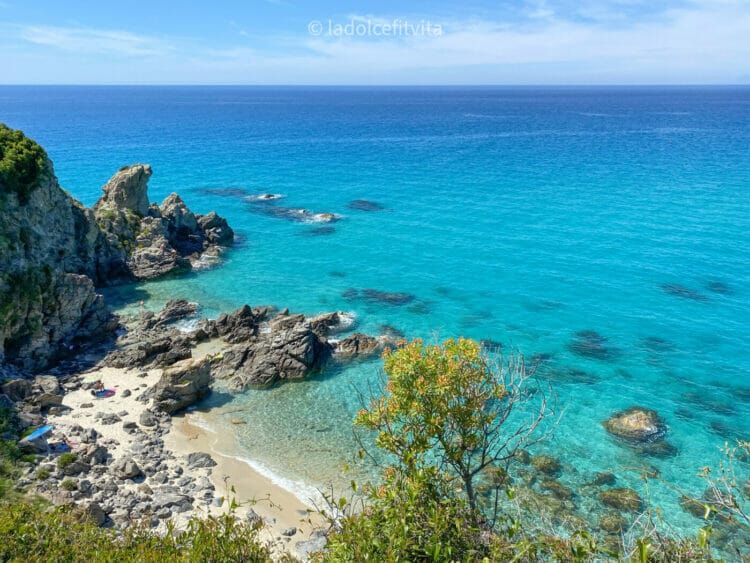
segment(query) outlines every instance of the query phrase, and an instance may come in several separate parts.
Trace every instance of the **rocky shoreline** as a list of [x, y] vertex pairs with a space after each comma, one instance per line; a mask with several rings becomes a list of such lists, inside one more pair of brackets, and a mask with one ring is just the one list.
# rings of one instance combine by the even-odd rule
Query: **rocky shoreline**
[[[236, 474], [216, 472], [217, 461], [208, 452], [196, 450], [183, 431], [169, 440], [181, 447], [164, 446], [173, 425], [172, 417], [209, 395], [214, 378], [226, 378], [231, 388], [273, 384], [278, 380], [304, 378], [328, 361], [349, 361], [376, 353], [389, 341], [356, 333], [339, 341], [328, 341], [327, 336], [352, 327], [350, 317], [341, 312], [308, 317], [266, 307], [244, 307], [214, 320], [200, 319], [190, 333], [176, 327], [183, 321], [197, 316], [197, 305], [174, 299], [160, 313], [144, 312], [134, 318], [122, 319], [122, 334], [113, 346], [89, 350], [78, 365], [70, 362], [61, 369], [31, 378], [12, 378], [1, 386], [2, 396], [17, 412], [22, 429], [50, 425], [55, 427], [44, 440], [18, 442], [24, 450], [37, 456], [37, 463], [28, 463], [18, 488], [44, 497], [56, 504], [75, 504], [99, 524], [122, 529], [138, 523], [162, 529], [168, 519], [179, 526], [194, 515], [216, 513], [226, 509], [223, 496], [229, 494], [224, 479], [246, 481], [251, 470], [224, 460]], [[249, 492], [236, 489], [239, 502], [268, 495], [271, 506], [246, 507], [237, 514], [247, 518], [264, 518], [266, 539], [276, 552], [304, 553], [321, 542], [302, 503], [261, 475], [255, 475]], [[92, 395], [95, 380], [116, 392], [111, 397], [99, 398]], [[282, 496], [287, 514], [272, 511]], [[63, 452], [48, 449], [49, 443], [65, 444]], [[89, 368], [84, 367], [94, 358], [100, 358]], [[180, 420], [183, 429], [189, 422]]]
[[[193, 516], [226, 510], [227, 483], [215, 471], [218, 461], [172, 434], [171, 447], [164, 445], [173, 425], [171, 417], [207, 397], [216, 378], [225, 379], [232, 391], [303, 379], [330, 361], [349, 361], [378, 353], [393, 339], [356, 333], [339, 340], [332, 336], [353, 329], [354, 317], [340, 311], [309, 317], [270, 307], [244, 307], [214, 319], [198, 318], [199, 304], [173, 299], [158, 314], [142, 309], [134, 318], [119, 318], [110, 312], [96, 288], [154, 279], [185, 272], [215, 261], [234, 240], [234, 231], [217, 213], [193, 214], [178, 194], [172, 193], [160, 205], [150, 202], [147, 191], [152, 167], [142, 164], [122, 167], [103, 187], [103, 195], [90, 210], [61, 189], [45, 151], [21, 132], [2, 126], [3, 150], [23, 155], [0, 175], [0, 406], [11, 415], [13, 425], [25, 434], [36, 431], [42, 435], [19, 440], [18, 447], [29, 454], [15, 487], [20, 491], [45, 498], [57, 505], [71, 505], [100, 525], [123, 530], [136, 524], [163, 529], [168, 521], [180, 526]], [[303, 504], [258, 474], [248, 496], [270, 496], [270, 513], [243, 507], [241, 514], [253, 521], [264, 518], [266, 539], [277, 555], [289, 551], [292, 535], [302, 556], [321, 545]], [[292, 526], [289, 515], [280, 515], [274, 496], [308, 516], [307, 525]], [[249, 468], [233, 466], [224, 476], [248, 483]], [[98, 396], [95, 382], [102, 382], [108, 393]], [[195, 327], [190, 331], [179, 329], [188, 321]], [[233, 465], [226, 458], [221, 467]]]

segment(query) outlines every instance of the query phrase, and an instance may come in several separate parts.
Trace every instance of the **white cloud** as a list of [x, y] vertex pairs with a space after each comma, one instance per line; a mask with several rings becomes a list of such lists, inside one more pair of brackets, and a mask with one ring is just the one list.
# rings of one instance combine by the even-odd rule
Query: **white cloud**
[[87, 28], [83, 27], [31, 26], [18, 26], [19, 37], [26, 42], [58, 49], [65, 51], [81, 53], [95, 53], [126, 56], [131, 57], [157, 56], [173, 48], [168, 42], [157, 38], [140, 35], [125, 31]]
[[[661, 12], [659, 16], [633, 21], [610, 14], [594, 22], [562, 19], [551, 1], [532, 0], [525, 5], [529, 15], [539, 16], [520, 24], [500, 21], [440, 20], [423, 16], [442, 26], [444, 34], [403, 37], [312, 37], [303, 29], [296, 35], [261, 37], [274, 48], [256, 46], [250, 37], [224, 47], [174, 38], [167, 40], [120, 31], [40, 26], [19, 27], [23, 40], [67, 52], [66, 68], [60, 69], [55, 59], [44, 64], [43, 54], [16, 51], [16, 64], [10, 56], [0, 59], [0, 76], [7, 82], [49, 82], [58, 70], [67, 82], [116, 82], [136, 67], [139, 81], [147, 83], [387, 84], [534, 83], [716, 83], [747, 82], [750, 75], [750, 13], [744, 0], [702, 0]], [[103, 53], [94, 63], [76, 64], [75, 53]], [[396, 19], [390, 15], [364, 16], [353, 14], [346, 18], [365, 18], [384, 23]], [[36, 64], [21, 63], [34, 55]], [[149, 65], [139, 64], [147, 55]], [[624, 6], [632, 0], [618, 0]]]

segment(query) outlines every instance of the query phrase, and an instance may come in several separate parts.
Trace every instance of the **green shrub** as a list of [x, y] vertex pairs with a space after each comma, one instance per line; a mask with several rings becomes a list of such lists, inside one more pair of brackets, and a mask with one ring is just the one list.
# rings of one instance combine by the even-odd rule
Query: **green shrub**
[[71, 452], [67, 452], [60, 455], [57, 459], [57, 466], [59, 470], [63, 470], [69, 466], [77, 460], [77, 455]]
[[35, 474], [36, 479], [42, 481], [47, 479], [50, 477], [51, 473], [48, 468], [38, 468]]
[[0, 195], [9, 192], [16, 193], [21, 204], [27, 203], [31, 193], [39, 184], [40, 180], [50, 173], [47, 155], [43, 148], [35, 142], [24, 135], [22, 131], [12, 129], [0, 123]]
[[63, 480], [61, 484], [61, 486], [64, 490], [69, 491], [74, 491], [78, 489], [78, 485], [76, 481], [73, 479], [68, 478], [64, 480]]
[[7, 409], [0, 408], [0, 435], [8, 437], [5, 439], [0, 439], [0, 499], [6, 498], [13, 489], [13, 482], [18, 476], [18, 471], [17, 464], [23, 457], [16, 444], [18, 437], [18, 431], [15, 422], [14, 413]]
[[74, 507], [60, 507], [50, 508], [30, 500], [0, 505], [0, 561], [129, 562], [159, 563], [170, 562], [242, 562], [251, 563], [271, 561], [269, 549], [258, 542], [258, 528], [236, 519], [232, 511], [217, 517], [193, 518], [182, 532], [170, 526], [165, 534], [160, 535], [144, 526], [136, 526], [119, 535], [113, 530], [99, 527], [81, 517], [81, 512]]

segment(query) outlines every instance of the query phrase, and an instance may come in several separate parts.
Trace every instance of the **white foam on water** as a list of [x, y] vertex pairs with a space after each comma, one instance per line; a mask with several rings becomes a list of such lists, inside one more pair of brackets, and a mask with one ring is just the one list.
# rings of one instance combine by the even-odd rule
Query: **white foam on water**
[[[312, 509], [318, 506], [323, 506], [324, 498], [317, 488], [302, 481], [285, 477], [272, 470], [262, 463], [240, 455], [232, 454], [217, 448], [216, 451], [221, 455], [241, 462], [247, 465], [254, 471], [269, 480], [275, 485], [294, 495], [300, 502]], [[221, 434], [199, 413], [191, 412], [189, 418], [190, 424], [215, 436]]]

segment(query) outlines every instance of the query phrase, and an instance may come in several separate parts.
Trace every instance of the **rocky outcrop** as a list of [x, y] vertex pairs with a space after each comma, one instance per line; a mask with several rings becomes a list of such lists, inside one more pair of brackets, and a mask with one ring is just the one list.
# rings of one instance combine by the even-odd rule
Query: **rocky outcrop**
[[335, 354], [339, 357], [343, 358], [364, 357], [370, 357], [378, 354], [390, 340], [386, 337], [377, 338], [361, 333], [356, 333], [333, 344]]
[[152, 172], [148, 164], [124, 167], [103, 187], [104, 194], [93, 209], [87, 209], [59, 186], [52, 165], [43, 149], [21, 133], [0, 125], [0, 159], [4, 160], [0, 173], [0, 364], [6, 362], [31, 371], [42, 369], [59, 360], [76, 353], [84, 346], [108, 337], [117, 325], [94, 288], [188, 270], [204, 256], [215, 257], [223, 246], [231, 244], [235, 235], [225, 221], [214, 213], [204, 216], [193, 214], [174, 193], [160, 206], [148, 203], [147, 184]]
[[94, 215], [110, 246], [118, 251], [125, 266], [117, 271], [118, 278], [101, 280], [105, 283], [119, 280], [124, 272], [133, 279], [146, 280], [189, 270], [200, 260], [204, 253], [213, 256], [219, 252], [219, 247], [232, 245], [234, 238], [234, 233], [225, 220], [214, 213], [204, 216], [193, 214], [178, 194], [172, 193], [159, 205], [148, 203], [148, 181], [152, 174], [151, 167], [142, 163], [122, 168], [103, 188], [104, 194], [94, 207]]
[[91, 256], [100, 250], [101, 241], [88, 220], [89, 216], [81, 205], [60, 188], [54, 175], [52, 165], [41, 148], [21, 134], [0, 126], [0, 155], [21, 143], [37, 153], [39, 161], [34, 175], [13, 176], [13, 170], [0, 174], [0, 360], [31, 370], [39, 369], [69, 354], [84, 342], [96, 341], [114, 328], [101, 299], [95, 292], [91, 276], [96, 276], [96, 265]]
[[666, 434], [667, 426], [655, 410], [634, 406], [617, 413], [602, 423], [606, 430], [619, 438], [632, 443], [649, 443], [660, 439]]
[[102, 187], [104, 194], [93, 208], [97, 216], [101, 216], [104, 210], [119, 211], [129, 211], [140, 216], [146, 216], [149, 210], [149, 202], [147, 190], [147, 183], [152, 174], [152, 168], [148, 165], [125, 166]]
[[214, 321], [208, 321], [202, 328], [209, 336], [218, 337], [233, 345], [225, 351], [216, 365], [216, 376], [228, 379], [231, 388], [241, 389], [251, 386], [269, 386], [281, 380], [300, 380], [318, 369], [331, 354], [333, 349], [326, 339], [327, 334], [341, 325], [342, 317], [336, 313], [307, 318], [302, 315], [293, 315], [284, 310], [269, 320], [272, 309], [268, 307], [252, 308], [245, 306], [229, 315], [222, 315]]
[[214, 321], [208, 320], [201, 322], [191, 338], [220, 338], [232, 346], [223, 351], [214, 363], [216, 377], [228, 380], [231, 388], [237, 390], [252, 386], [269, 386], [280, 381], [302, 379], [315, 372], [335, 353], [346, 359], [368, 356], [380, 350], [388, 340], [384, 338], [375, 338], [359, 333], [337, 342], [328, 342], [328, 335], [350, 329], [354, 322], [353, 315], [341, 312], [325, 313], [311, 318], [300, 314], [290, 314], [288, 310], [283, 310], [272, 316], [275, 310], [271, 307], [252, 308], [246, 305], [230, 314], [222, 314]]
[[261, 325], [275, 309], [267, 306], [252, 308], [247, 304], [230, 314], [223, 313], [214, 320], [206, 320], [198, 328], [210, 338], [220, 338], [231, 344], [250, 341], [259, 335]]
[[153, 405], [155, 410], [171, 414], [183, 409], [199, 401], [207, 396], [210, 391], [211, 379], [211, 362], [207, 358], [200, 361], [186, 360], [178, 363], [171, 367], [164, 370], [160, 379], [155, 386], [153, 392]]
[[315, 332], [308, 321], [301, 316], [276, 317], [271, 323], [269, 332], [261, 332], [250, 340], [233, 346], [225, 351], [217, 366], [216, 375], [228, 379], [230, 387], [234, 389], [241, 389], [251, 386], [269, 386], [280, 380], [301, 380], [318, 368], [330, 356], [331, 348], [326, 339]]

